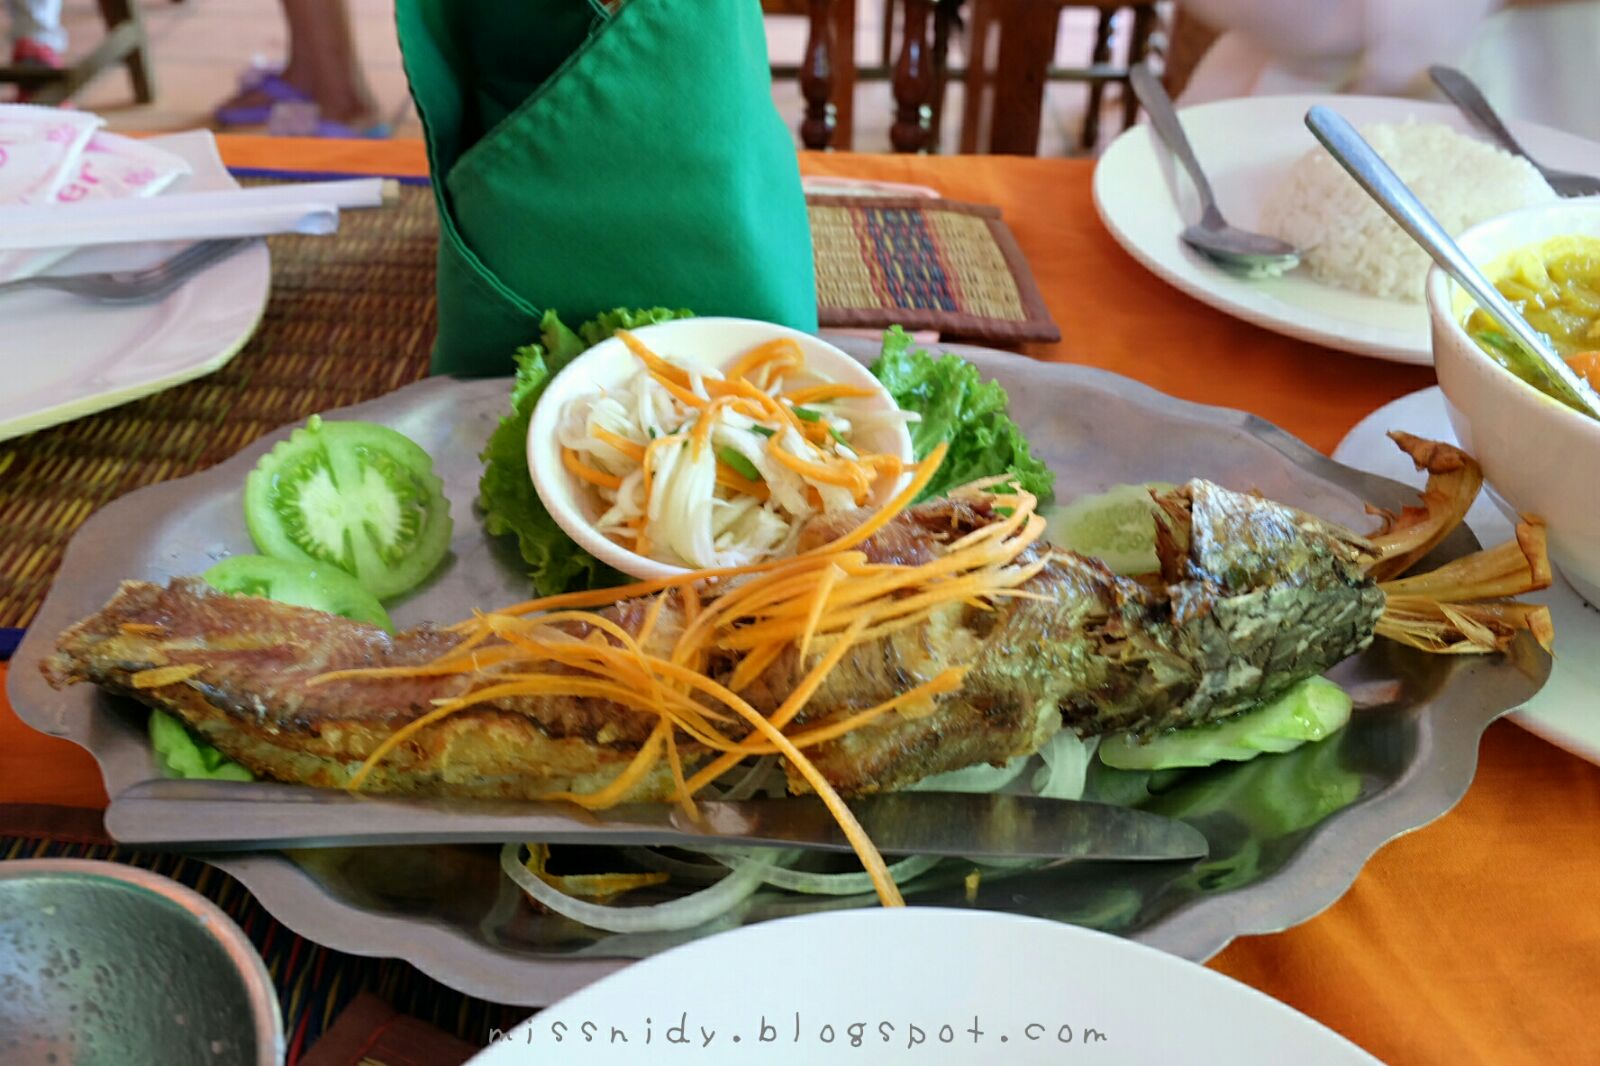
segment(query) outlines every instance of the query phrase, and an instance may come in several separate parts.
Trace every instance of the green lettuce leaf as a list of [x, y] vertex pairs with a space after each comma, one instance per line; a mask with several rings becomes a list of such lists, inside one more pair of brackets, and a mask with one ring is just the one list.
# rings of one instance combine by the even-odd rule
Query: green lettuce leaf
[[950, 446], [942, 465], [918, 500], [943, 495], [956, 486], [984, 477], [1002, 474], [1013, 475], [1020, 487], [1047, 501], [1052, 495], [1054, 474], [1030, 452], [1029, 444], [1015, 423], [1005, 413], [1009, 397], [997, 382], [984, 381], [976, 366], [951, 353], [938, 358], [912, 346], [912, 338], [898, 325], [885, 332], [882, 353], [870, 370], [883, 383], [901, 408], [920, 413], [921, 420], [909, 426], [917, 459], [922, 459], [942, 441]]
[[253, 776], [247, 768], [226, 758], [220, 751], [195, 739], [178, 719], [162, 711], [152, 709], [148, 725], [152, 746], [165, 773], [176, 778], [245, 781], [254, 780]]
[[539, 595], [622, 584], [629, 579], [581, 550], [546, 511], [532, 484], [526, 457], [526, 439], [532, 412], [548, 381], [577, 355], [622, 329], [635, 329], [655, 323], [691, 316], [689, 311], [657, 308], [645, 310], [616, 309], [578, 327], [576, 332], [563, 324], [554, 312], [547, 312], [541, 322], [541, 340], [515, 352], [516, 374], [511, 396], [511, 414], [501, 420], [480, 456], [485, 466], [480, 481], [479, 504], [488, 533], [498, 536], [513, 536]]

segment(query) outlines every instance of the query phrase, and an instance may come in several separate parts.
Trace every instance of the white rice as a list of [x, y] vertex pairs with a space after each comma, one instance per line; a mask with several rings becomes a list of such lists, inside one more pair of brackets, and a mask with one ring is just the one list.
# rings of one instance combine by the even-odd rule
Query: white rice
[[[1304, 262], [1314, 277], [1332, 285], [1390, 299], [1420, 303], [1430, 259], [1320, 145], [1299, 159], [1263, 205], [1262, 229], [1301, 248]], [[1526, 206], [1556, 200], [1556, 195], [1529, 162], [1443, 125], [1408, 122], [1363, 126], [1362, 135], [1453, 236], [1484, 220]]]

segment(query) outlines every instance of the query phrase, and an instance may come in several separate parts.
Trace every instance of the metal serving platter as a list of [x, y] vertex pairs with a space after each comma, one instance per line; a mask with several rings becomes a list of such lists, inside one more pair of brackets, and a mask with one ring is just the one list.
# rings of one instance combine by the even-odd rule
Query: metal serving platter
[[[1543, 684], [1550, 662], [1527, 641], [1506, 658], [1432, 657], [1380, 642], [1333, 672], [1363, 704], [1348, 727], [1324, 743], [1246, 763], [1150, 780], [1102, 772], [1091, 778], [1092, 792], [1186, 819], [1208, 836], [1211, 857], [1199, 865], [1074, 864], [1029, 871], [986, 871], [973, 904], [965, 903], [965, 864], [955, 860], [913, 882], [908, 902], [1013, 911], [1111, 930], [1196, 961], [1207, 959], [1236, 936], [1280, 931], [1333, 904], [1378, 846], [1450, 810], [1473, 779], [1480, 735], [1493, 719], [1523, 703]], [[243, 881], [273, 914], [302, 934], [345, 952], [404, 958], [458, 990], [507, 1003], [542, 1006], [637, 958], [716, 929], [782, 915], [872, 902], [763, 893], [712, 927], [670, 935], [613, 935], [536, 913], [499, 869], [492, 845], [438, 844], [215, 855], [208, 858]], [[1114, 374], [950, 345], [1009, 390], [1012, 414], [1056, 474], [1061, 499], [1127, 482], [1201, 477], [1262, 494], [1358, 529], [1370, 528], [1363, 502], [1396, 509], [1415, 496], [1399, 484], [1339, 466], [1254, 415], [1182, 402]], [[289, 432], [286, 427], [209, 471], [135, 492], [102, 509], [80, 531], [8, 674], [12, 703], [31, 727], [78, 742], [99, 760], [112, 803], [107, 818], [112, 831], [158, 840], [159, 826], [125, 824], [119, 795], [157, 776], [140, 708], [86, 686], [55, 693], [37, 671], [59, 630], [102, 605], [125, 577], [158, 580], [199, 572], [224, 555], [251, 550], [240, 511], [243, 479], [258, 457]], [[523, 600], [530, 592], [512, 553], [485, 535], [473, 512], [481, 446], [509, 403], [506, 380], [431, 379], [334, 415], [388, 423], [431, 451], [455, 508], [454, 558], [434, 581], [391, 612], [400, 625], [464, 617], [470, 609]], [[1477, 547], [1463, 529], [1436, 552], [1441, 560]], [[843, 345], [869, 360], [877, 345], [847, 338]], [[308, 790], [304, 817], [318, 818], [318, 793]]]

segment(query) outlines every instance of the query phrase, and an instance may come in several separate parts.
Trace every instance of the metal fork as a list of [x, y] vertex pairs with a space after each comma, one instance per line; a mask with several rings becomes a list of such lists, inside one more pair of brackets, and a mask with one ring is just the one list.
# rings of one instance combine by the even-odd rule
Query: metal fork
[[1436, 65], [1429, 68], [1430, 77], [1439, 88], [1471, 120], [1498, 141], [1504, 149], [1527, 160], [1543, 177], [1553, 190], [1562, 197], [1579, 197], [1600, 194], [1600, 177], [1551, 169], [1544, 166], [1528, 154], [1510, 132], [1473, 82], [1463, 72], [1447, 66]]
[[70, 275], [39, 275], [0, 284], [0, 296], [25, 289], [53, 289], [100, 302], [115, 303], [135, 303], [159, 300], [173, 292], [197, 272], [224, 259], [252, 242], [253, 238], [229, 238], [203, 241], [194, 244], [169, 259], [146, 269]]

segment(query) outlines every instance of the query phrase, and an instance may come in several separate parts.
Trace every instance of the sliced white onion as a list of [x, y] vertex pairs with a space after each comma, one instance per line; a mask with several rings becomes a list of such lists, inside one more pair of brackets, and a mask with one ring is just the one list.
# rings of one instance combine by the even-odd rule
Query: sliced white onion
[[1099, 737], [1094, 737], [1084, 740], [1068, 729], [1061, 729], [1039, 752], [1045, 764], [1034, 776], [1033, 787], [1036, 794], [1045, 797], [1063, 799], [1080, 799], [1083, 795], [1088, 767], [1098, 745]]
[[[740, 872], [753, 868], [759, 872], [763, 881], [775, 887], [803, 894], [843, 896], [871, 893], [875, 887], [869, 874], [863, 871], [828, 874], [798, 870], [760, 859], [706, 852], [713, 858]], [[911, 855], [888, 865], [887, 872], [897, 885], [920, 875], [939, 863], [941, 856]]]
[[621, 853], [633, 861], [653, 871], [663, 872], [692, 883], [708, 883], [721, 880], [727, 876], [727, 866], [719, 862], [692, 862], [667, 855], [654, 848], [642, 846], [629, 846], [619, 849]]
[[777, 761], [777, 756], [770, 755], [758, 758], [749, 768], [744, 775], [732, 784], [719, 798], [728, 801], [735, 801], [747, 799], [754, 795], [767, 784], [774, 771]]
[[682, 559], [695, 567], [714, 567], [720, 564], [712, 539], [709, 517], [715, 492], [716, 458], [710, 447], [695, 448], [693, 442], [685, 441], [670, 449], [674, 457], [668, 470], [653, 482], [651, 508], [653, 520], [656, 498], [661, 499], [660, 518], [656, 522], [661, 540]]
[[616, 907], [592, 903], [568, 896], [527, 869], [520, 860], [522, 844], [509, 842], [501, 849], [501, 866], [508, 876], [527, 893], [552, 911], [591, 927], [617, 933], [659, 932], [691, 929], [713, 920], [737, 905], [760, 888], [766, 865], [753, 861], [729, 874], [709, 887], [680, 898], [659, 904], [634, 907]]

